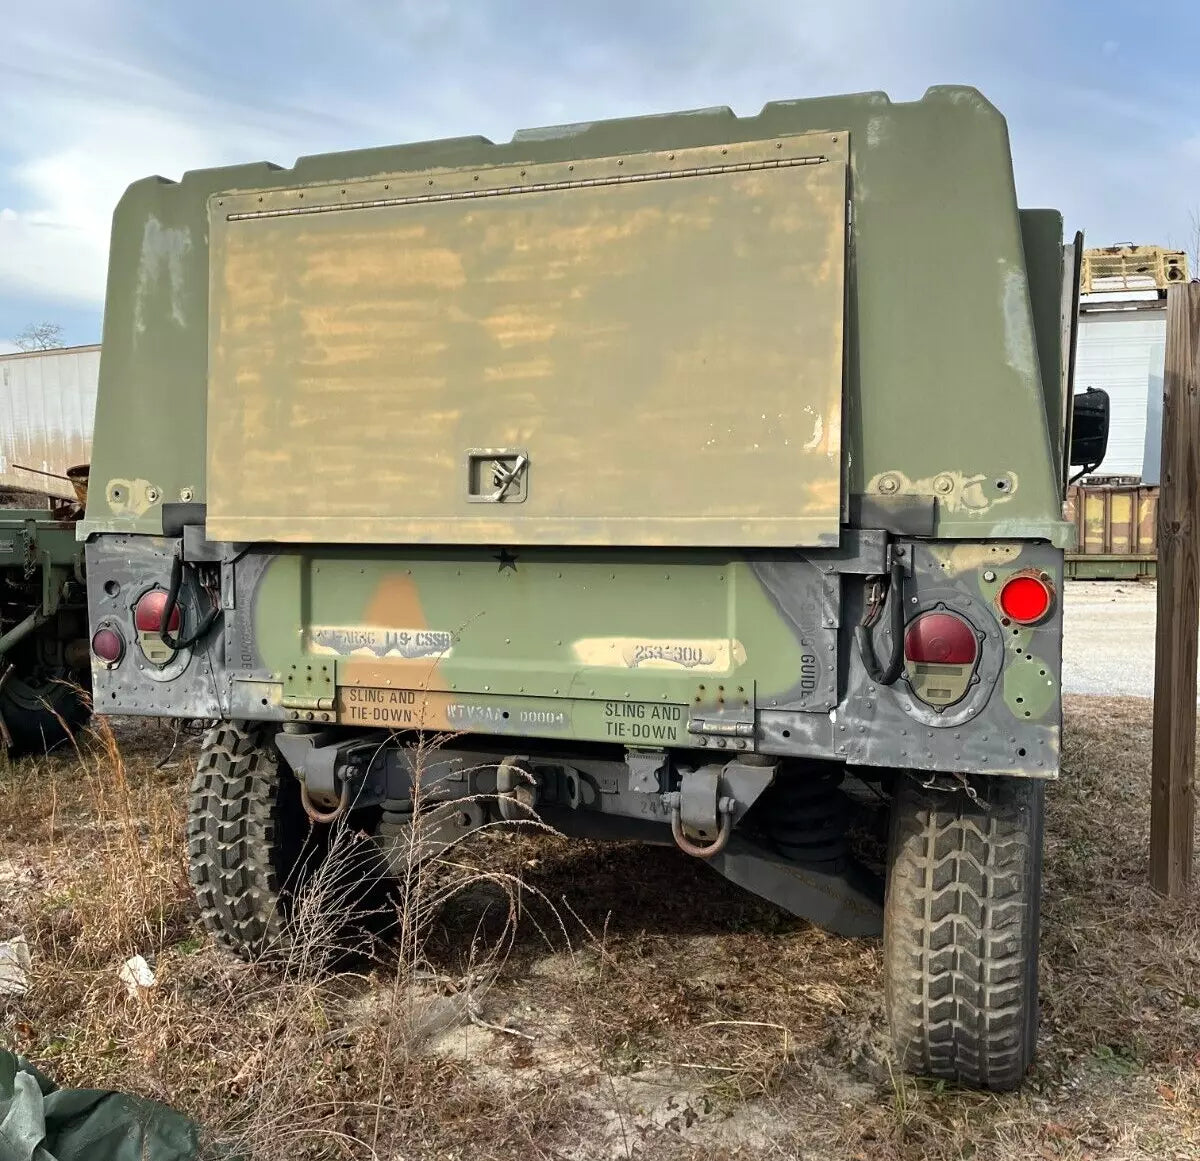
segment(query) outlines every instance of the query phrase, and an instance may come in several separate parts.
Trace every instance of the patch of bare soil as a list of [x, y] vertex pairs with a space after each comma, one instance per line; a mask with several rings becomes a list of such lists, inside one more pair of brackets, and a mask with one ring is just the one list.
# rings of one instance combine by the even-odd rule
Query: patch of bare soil
[[[186, 737], [162, 769], [155, 765], [173, 742], [168, 726], [123, 724], [72, 753], [0, 769], [0, 937], [24, 933], [34, 961], [28, 993], [0, 999], [0, 1036], [64, 1084], [119, 1087], [172, 1103], [260, 1161], [307, 1158], [628, 1158], [985, 1159], [1194, 1158], [1200, 1155], [1200, 895], [1180, 903], [1160, 899], [1146, 887], [1150, 705], [1145, 700], [1080, 698], [1069, 703], [1064, 778], [1050, 790], [1042, 943], [1043, 1023], [1038, 1062], [1022, 1092], [998, 1098], [899, 1076], [885, 1047], [879, 943], [834, 938], [742, 892], [671, 848], [573, 843], [551, 835], [490, 831], [405, 885], [406, 934], [332, 969], [320, 953], [278, 964], [239, 964], [218, 953], [200, 928], [185, 876], [184, 799], [196, 745]], [[136, 953], [146, 958], [156, 982], [140, 989], [121, 981], [120, 964]]]

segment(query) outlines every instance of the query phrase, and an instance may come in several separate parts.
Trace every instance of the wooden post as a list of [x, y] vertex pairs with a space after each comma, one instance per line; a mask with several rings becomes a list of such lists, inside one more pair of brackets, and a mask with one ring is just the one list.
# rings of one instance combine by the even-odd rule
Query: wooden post
[[1194, 792], [1198, 631], [1200, 616], [1200, 282], [1173, 286], [1167, 292], [1167, 326], [1162, 423], [1161, 487], [1158, 516], [1158, 576], [1152, 766], [1150, 879], [1154, 889], [1173, 898], [1183, 894], [1191, 881], [1194, 834]]

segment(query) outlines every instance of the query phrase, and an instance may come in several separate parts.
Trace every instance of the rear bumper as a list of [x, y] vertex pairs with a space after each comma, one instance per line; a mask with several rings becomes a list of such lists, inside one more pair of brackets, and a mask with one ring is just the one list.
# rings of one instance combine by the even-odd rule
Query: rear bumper
[[[102, 713], [311, 722], [317, 725], [537, 738], [570, 744], [826, 759], [864, 766], [1045, 776], [1057, 774], [1060, 725], [1062, 552], [1040, 541], [892, 541], [882, 532], [845, 530], [841, 549], [788, 552], [509, 549], [413, 549], [280, 546], [250, 548], [206, 541], [197, 527], [178, 539], [109, 534], [93, 537], [86, 549], [91, 624], [118, 627], [130, 645], [116, 666], [92, 660], [96, 709]], [[939, 712], [919, 700], [906, 674], [887, 687], [871, 679], [854, 639], [868, 578], [886, 572], [893, 552], [904, 562], [903, 600], [906, 618], [942, 607], [968, 620], [980, 642], [979, 660], [964, 696]], [[176, 552], [188, 562], [180, 598], [184, 637], [215, 601], [222, 611], [211, 632], [164, 664], [153, 664], [139, 646], [132, 611], [146, 590], [166, 586]], [[1006, 577], [1029, 569], [1046, 577], [1057, 594], [1052, 612], [1036, 627], [1006, 625], [994, 599]], [[892, 648], [886, 627], [873, 636], [880, 656]]]

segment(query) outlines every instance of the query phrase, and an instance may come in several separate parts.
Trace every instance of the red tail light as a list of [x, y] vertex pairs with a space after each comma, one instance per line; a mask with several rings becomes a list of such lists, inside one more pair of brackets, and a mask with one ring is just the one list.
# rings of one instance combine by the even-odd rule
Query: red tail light
[[923, 614], [910, 623], [905, 633], [904, 650], [906, 659], [916, 663], [955, 665], [973, 665], [978, 655], [978, 640], [972, 627], [963, 618], [951, 613], [938, 611]]
[[1003, 584], [998, 596], [998, 604], [1004, 616], [1019, 624], [1028, 625], [1041, 621], [1051, 610], [1054, 598], [1053, 590], [1047, 580], [1037, 574], [1023, 573], [1012, 577]]
[[[145, 632], [154, 633], [160, 632], [163, 627], [163, 615], [169, 594], [163, 589], [152, 589], [143, 595], [136, 605], [134, 615], [135, 627], [139, 633]], [[178, 631], [181, 621], [178, 604], [172, 610], [167, 628], [173, 633]]]
[[110, 626], [103, 626], [96, 631], [91, 642], [91, 648], [96, 657], [110, 666], [116, 665], [122, 659], [125, 649], [125, 642], [119, 631]]

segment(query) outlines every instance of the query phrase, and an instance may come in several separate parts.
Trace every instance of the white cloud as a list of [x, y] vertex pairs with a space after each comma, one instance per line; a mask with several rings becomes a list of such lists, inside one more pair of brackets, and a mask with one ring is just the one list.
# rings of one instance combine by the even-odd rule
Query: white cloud
[[71, 303], [95, 304], [102, 300], [107, 249], [106, 242], [100, 236], [62, 218], [56, 207], [52, 206], [23, 214], [6, 208], [0, 215], [0, 292], [10, 293]]
[[[19, 159], [0, 175], [0, 294], [96, 307], [103, 301], [112, 210], [129, 183], [152, 174], [177, 180], [187, 170], [275, 156], [290, 158], [302, 150], [303, 125], [324, 125], [321, 114], [281, 110], [266, 99], [247, 106], [187, 89], [162, 72], [136, 62], [131, 46], [111, 43], [108, 49], [90, 46], [92, 41], [69, 33], [47, 40], [39, 31], [6, 30], [6, 43], [0, 44], [0, 71], [17, 83], [0, 88], [0, 151], [13, 152]], [[100, 47], [121, 26], [119, 19], [91, 31]], [[85, 7], [77, 13], [81, 22], [96, 15]], [[110, 17], [121, 4], [108, 4]]]
[[[6, 44], [0, 43], [0, 70], [17, 82], [0, 91], [0, 146], [22, 159], [0, 176], [0, 293], [95, 307], [102, 303], [112, 208], [129, 182], [152, 173], [177, 179], [184, 170], [265, 158], [287, 165], [299, 154], [473, 132], [504, 140], [517, 128], [556, 121], [636, 114], [722, 102], [754, 113], [766, 98], [796, 96], [796, 83], [779, 77], [781, 64], [804, 70], [806, 91], [840, 87], [825, 76], [842, 65], [838, 45], [854, 29], [815, 11], [753, 2], [736, 15], [721, 3], [659, 8], [618, 0], [612, 12], [531, 5], [523, 27], [486, 4], [404, 4], [395, 10], [349, 0], [325, 47], [314, 40], [245, 84], [212, 74], [230, 46], [215, 42], [138, 44], [136, 8], [129, 0], [112, 0], [104, 5], [69, 4], [63, 34], [49, 38], [35, 22], [6, 29]], [[296, 68], [305, 49], [319, 64]], [[319, 10], [298, 6], [299, 24]], [[873, 29], [865, 19], [855, 26], [864, 39]], [[356, 71], [355, 54], [376, 67]]]
[[[238, 7], [233, 0], [215, 0], [211, 12], [126, 0], [47, 0], [8, 16], [0, 49], [0, 159], [0, 234], [0, 294], [95, 307], [102, 302], [111, 211], [127, 183], [153, 173], [175, 179], [186, 169], [264, 159], [287, 165], [299, 154], [479, 131], [501, 141], [523, 126], [725, 104], [746, 115], [772, 99], [881, 88], [897, 99], [917, 98], [930, 82], [976, 82], [1009, 116], [1020, 194], [1028, 204], [1058, 204], [1099, 242], [1121, 235], [1154, 242], [1187, 222], [1181, 181], [1169, 192], [1161, 179], [1165, 114], [1196, 103], [1185, 95], [1156, 104], [1130, 76], [1084, 85], [1067, 55], [1037, 56], [1034, 49], [1047, 41], [1043, 0], [1014, 0], [1004, 7], [860, 0], [835, 7], [811, 0], [611, 0], [603, 6], [531, 0], [501, 6], [484, 0], [345, 0], [335, 11], [309, 0]], [[1200, 157], [1194, 140], [1176, 147], [1176, 160], [1200, 189]], [[1098, 40], [1102, 56], [1118, 42]]]
[[114, 106], [87, 107], [70, 102], [64, 110], [73, 130], [58, 146], [15, 167], [11, 179], [32, 209], [22, 210], [6, 207], [0, 210], [0, 290], [82, 304], [99, 304], [103, 297], [112, 210], [130, 181], [152, 173], [177, 179], [187, 168], [224, 163], [273, 144], [244, 133], [241, 151], [237, 135], [208, 130], [168, 113], [141, 112]]
[[[227, 163], [275, 151], [282, 143], [276, 135], [253, 127], [207, 121], [182, 108], [181, 95], [166, 91], [137, 106], [128, 99], [47, 94], [38, 101], [36, 117], [44, 131], [41, 143], [7, 173], [10, 194], [28, 208], [0, 205], [0, 291], [78, 304], [99, 304], [103, 298], [112, 210], [126, 187], [133, 181], [153, 173], [176, 180], [187, 169]], [[0, 100], [0, 112], [18, 103], [11, 100]], [[30, 131], [30, 117], [21, 118], [26, 136]]]

